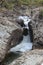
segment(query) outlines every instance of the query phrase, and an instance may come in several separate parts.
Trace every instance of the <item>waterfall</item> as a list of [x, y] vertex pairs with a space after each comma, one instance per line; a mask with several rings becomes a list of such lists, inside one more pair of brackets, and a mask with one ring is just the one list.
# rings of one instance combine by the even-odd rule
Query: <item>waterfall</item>
[[[20, 51], [18, 52], [24, 52], [28, 50], [31, 50], [32, 48], [32, 43], [30, 39], [29, 31], [28, 30], [28, 35], [24, 36], [26, 35], [23, 35], [23, 39], [20, 43], [20, 44], [14, 47], [9, 51], [14, 52]], [[18, 19], [22, 19], [24, 21], [25, 27], [23, 27], [29, 29], [28, 24], [29, 23], [31, 19], [27, 16], [19, 16]]]

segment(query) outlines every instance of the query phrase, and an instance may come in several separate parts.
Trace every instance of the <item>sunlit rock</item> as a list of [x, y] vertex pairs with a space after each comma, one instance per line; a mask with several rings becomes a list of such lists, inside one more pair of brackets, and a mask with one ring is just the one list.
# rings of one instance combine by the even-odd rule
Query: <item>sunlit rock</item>
[[[21, 41], [18, 40], [21, 40], [22, 34], [22, 29], [21, 31], [20, 27], [9, 21], [8, 21], [6, 17], [5, 18], [1, 17], [0, 20], [0, 62], [4, 59], [10, 48], [16, 45]], [[19, 35], [20, 35], [20, 36], [19, 37]]]

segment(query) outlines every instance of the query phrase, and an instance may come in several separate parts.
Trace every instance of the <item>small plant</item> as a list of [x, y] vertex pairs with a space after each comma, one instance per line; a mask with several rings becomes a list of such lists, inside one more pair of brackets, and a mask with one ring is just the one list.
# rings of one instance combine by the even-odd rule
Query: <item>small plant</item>
[[42, 19], [43, 19], [43, 11], [42, 9], [39, 13], [39, 18]]

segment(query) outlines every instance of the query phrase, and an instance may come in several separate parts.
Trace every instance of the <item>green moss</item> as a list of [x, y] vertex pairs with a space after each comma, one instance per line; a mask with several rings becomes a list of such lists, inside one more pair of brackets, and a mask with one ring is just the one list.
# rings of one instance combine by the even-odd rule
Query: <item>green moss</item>
[[[12, 9], [14, 5], [16, 5], [20, 6], [24, 4], [30, 6], [41, 6], [39, 5], [43, 6], [43, 0], [1, 0], [0, 2], [2, 6], [3, 6], [9, 9]], [[3, 3], [3, 1], [4, 1], [4, 2]]]

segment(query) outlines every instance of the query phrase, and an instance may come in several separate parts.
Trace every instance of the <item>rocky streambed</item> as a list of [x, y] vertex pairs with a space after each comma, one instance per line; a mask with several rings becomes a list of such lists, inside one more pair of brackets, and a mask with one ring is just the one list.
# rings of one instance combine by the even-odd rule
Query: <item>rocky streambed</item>
[[[6, 54], [7, 54], [9, 49], [14, 46], [18, 44], [19, 40], [22, 36], [22, 30], [18, 27], [20, 26], [16, 26], [16, 25], [9, 21], [5, 18], [0, 18], [0, 63], [4, 58]], [[17, 34], [17, 38], [16, 36]], [[20, 37], [18, 36], [20, 35]], [[13, 43], [14, 41], [14, 45]], [[20, 31], [20, 34], [19, 33]], [[13, 34], [13, 35], [12, 36], [12, 34]], [[15, 36], [14, 37], [14, 35], [15, 35]]]
[[[34, 14], [36, 15], [32, 17], [25, 15], [26, 16], [22, 15], [21, 16], [17, 15], [19, 16], [15, 15], [14, 17], [14, 12], [12, 16], [12, 13], [9, 17], [5, 15], [4, 17], [3, 14], [1, 14], [0, 19], [0, 64], [4, 65], [2, 64], [3, 62], [4, 64], [5, 65], [32, 65], [30, 64], [35, 65], [39, 64], [40, 65], [41, 61], [43, 64], [43, 58], [42, 60], [43, 56], [43, 50], [34, 50], [37, 49], [43, 49], [43, 23], [42, 25], [43, 21], [43, 17], [42, 19], [39, 19], [39, 10], [38, 13]], [[13, 59], [14, 60], [13, 62], [11, 61], [10, 63], [8, 62]], [[10, 53], [11, 53], [11, 58], [10, 56], [7, 55]], [[22, 57], [18, 56], [19, 54], [23, 56], [20, 56]], [[16, 55], [13, 54], [14, 52], [15, 54]], [[9, 56], [10, 58], [10, 59], [9, 61]], [[20, 53], [23, 52], [25, 53]], [[7, 58], [5, 57], [8, 56]], [[29, 63], [28, 61], [29, 58]], [[14, 58], [16, 57], [18, 58]], [[20, 57], [19, 59], [18, 57]], [[6, 61], [7, 59], [7, 63]], [[39, 62], [40, 60], [40, 64]], [[15, 17], [16, 16], [18, 17]]]
[[19, 16], [16, 21], [19, 25], [23, 25], [20, 27], [23, 28], [23, 39], [20, 44], [12, 48], [10, 51], [13, 52], [17, 51], [18, 52], [26, 52], [27, 50], [31, 50], [32, 48], [32, 43], [30, 37], [29, 30], [29, 26], [28, 25], [31, 19], [32, 18], [30, 18], [27, 16]]

